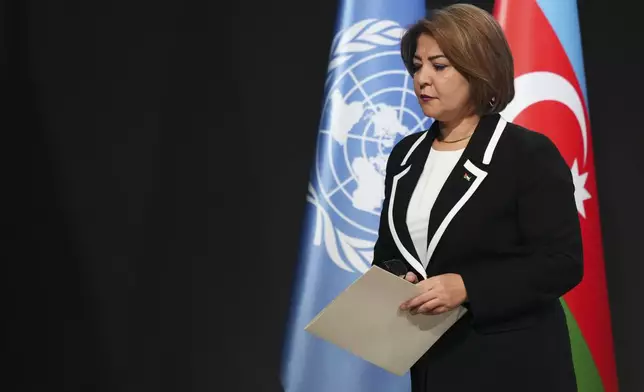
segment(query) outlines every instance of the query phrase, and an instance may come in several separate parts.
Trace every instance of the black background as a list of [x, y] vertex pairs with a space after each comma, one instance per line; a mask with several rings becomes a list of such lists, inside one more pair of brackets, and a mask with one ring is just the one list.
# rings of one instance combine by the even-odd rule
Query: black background
[[[336, 9], [333, 1], [245, 1], [226, 5], [211, 1], [145, 0], [112, 2], [9, 0], [0, 3], [3, 30], [0, 39], [4, 192], [4, 215], [8, 234], [4, 251], [6, 364], [5, 391], [278, 391], [281, 343], [296, 260], [299, 232]], [[639, 92], [643, 91], [642, 62], [636, 58], [644, 31], [636, 13], [614, 2], [583, 0], [579, 4], [607, 269], [621, 391], [644, 391], [638, 356], [644, 351], [643, 320], [634, 315], [642, 294], [634, 294], [644, 273], [642, 168], [644, 164]], [[491, 10], [491, 1], [471, 2]], [[431, 7], [452, 2], [431, 1]]]

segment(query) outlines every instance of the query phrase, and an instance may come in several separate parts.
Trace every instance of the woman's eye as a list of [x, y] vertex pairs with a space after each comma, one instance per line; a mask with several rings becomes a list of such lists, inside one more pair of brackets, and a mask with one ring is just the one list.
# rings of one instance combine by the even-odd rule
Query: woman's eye
[[414, 72], [417, 72], [422, 66], [419, 64], [414, 63], [412, 68]]
[[438, 71], [440, 71], [444, 70], [447, 66], [442, 64], [433, 64], [434, 68]]

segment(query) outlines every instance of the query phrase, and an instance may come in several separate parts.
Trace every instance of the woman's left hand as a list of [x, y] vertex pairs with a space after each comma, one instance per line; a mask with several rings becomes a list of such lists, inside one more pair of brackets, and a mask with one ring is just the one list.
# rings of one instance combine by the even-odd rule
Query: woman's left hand
[[446, 312], [455, 308], [462, 304], [467, 298], [467, 293], [461, 276], [457, 274], [450, 273], [441, 275], [433, 276], [416, 284], [423, 288], [425, 292], [405, 302], [401, 305], [401, 309], [405, 310], [409, 309], [412, 314], [420, 313], [429, 314], [438, 314]]

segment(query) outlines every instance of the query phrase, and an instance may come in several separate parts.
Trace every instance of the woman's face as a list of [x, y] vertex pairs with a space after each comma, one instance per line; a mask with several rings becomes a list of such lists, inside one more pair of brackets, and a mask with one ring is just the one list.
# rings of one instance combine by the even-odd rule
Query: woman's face
[[465, 77], [454, 68], [444, 54], [434, 38], [423, 33], [418, 39], [416, 51], [413, 62], [414, 66], [414, 89], [420, 105], [425, 115], [443, 122], [451, 121], [464, 116], [469, 112], [470, 97], [469, 84]]

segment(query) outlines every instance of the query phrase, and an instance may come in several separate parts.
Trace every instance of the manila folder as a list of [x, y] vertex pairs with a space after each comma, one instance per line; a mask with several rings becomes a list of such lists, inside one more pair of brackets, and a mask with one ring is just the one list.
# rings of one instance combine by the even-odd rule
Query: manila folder
[[403, 375], [448, 329], [466, 313], [467, 309], [461, 306], [448, 312], [437, 315], [413, 314], [399, 309], [401, 303], [423, 292], [421, 288], [374, 265], [339, 295], [314, 318], [304, 329], [310, 333], [356, 355], [361, 358], [396, 375]]

